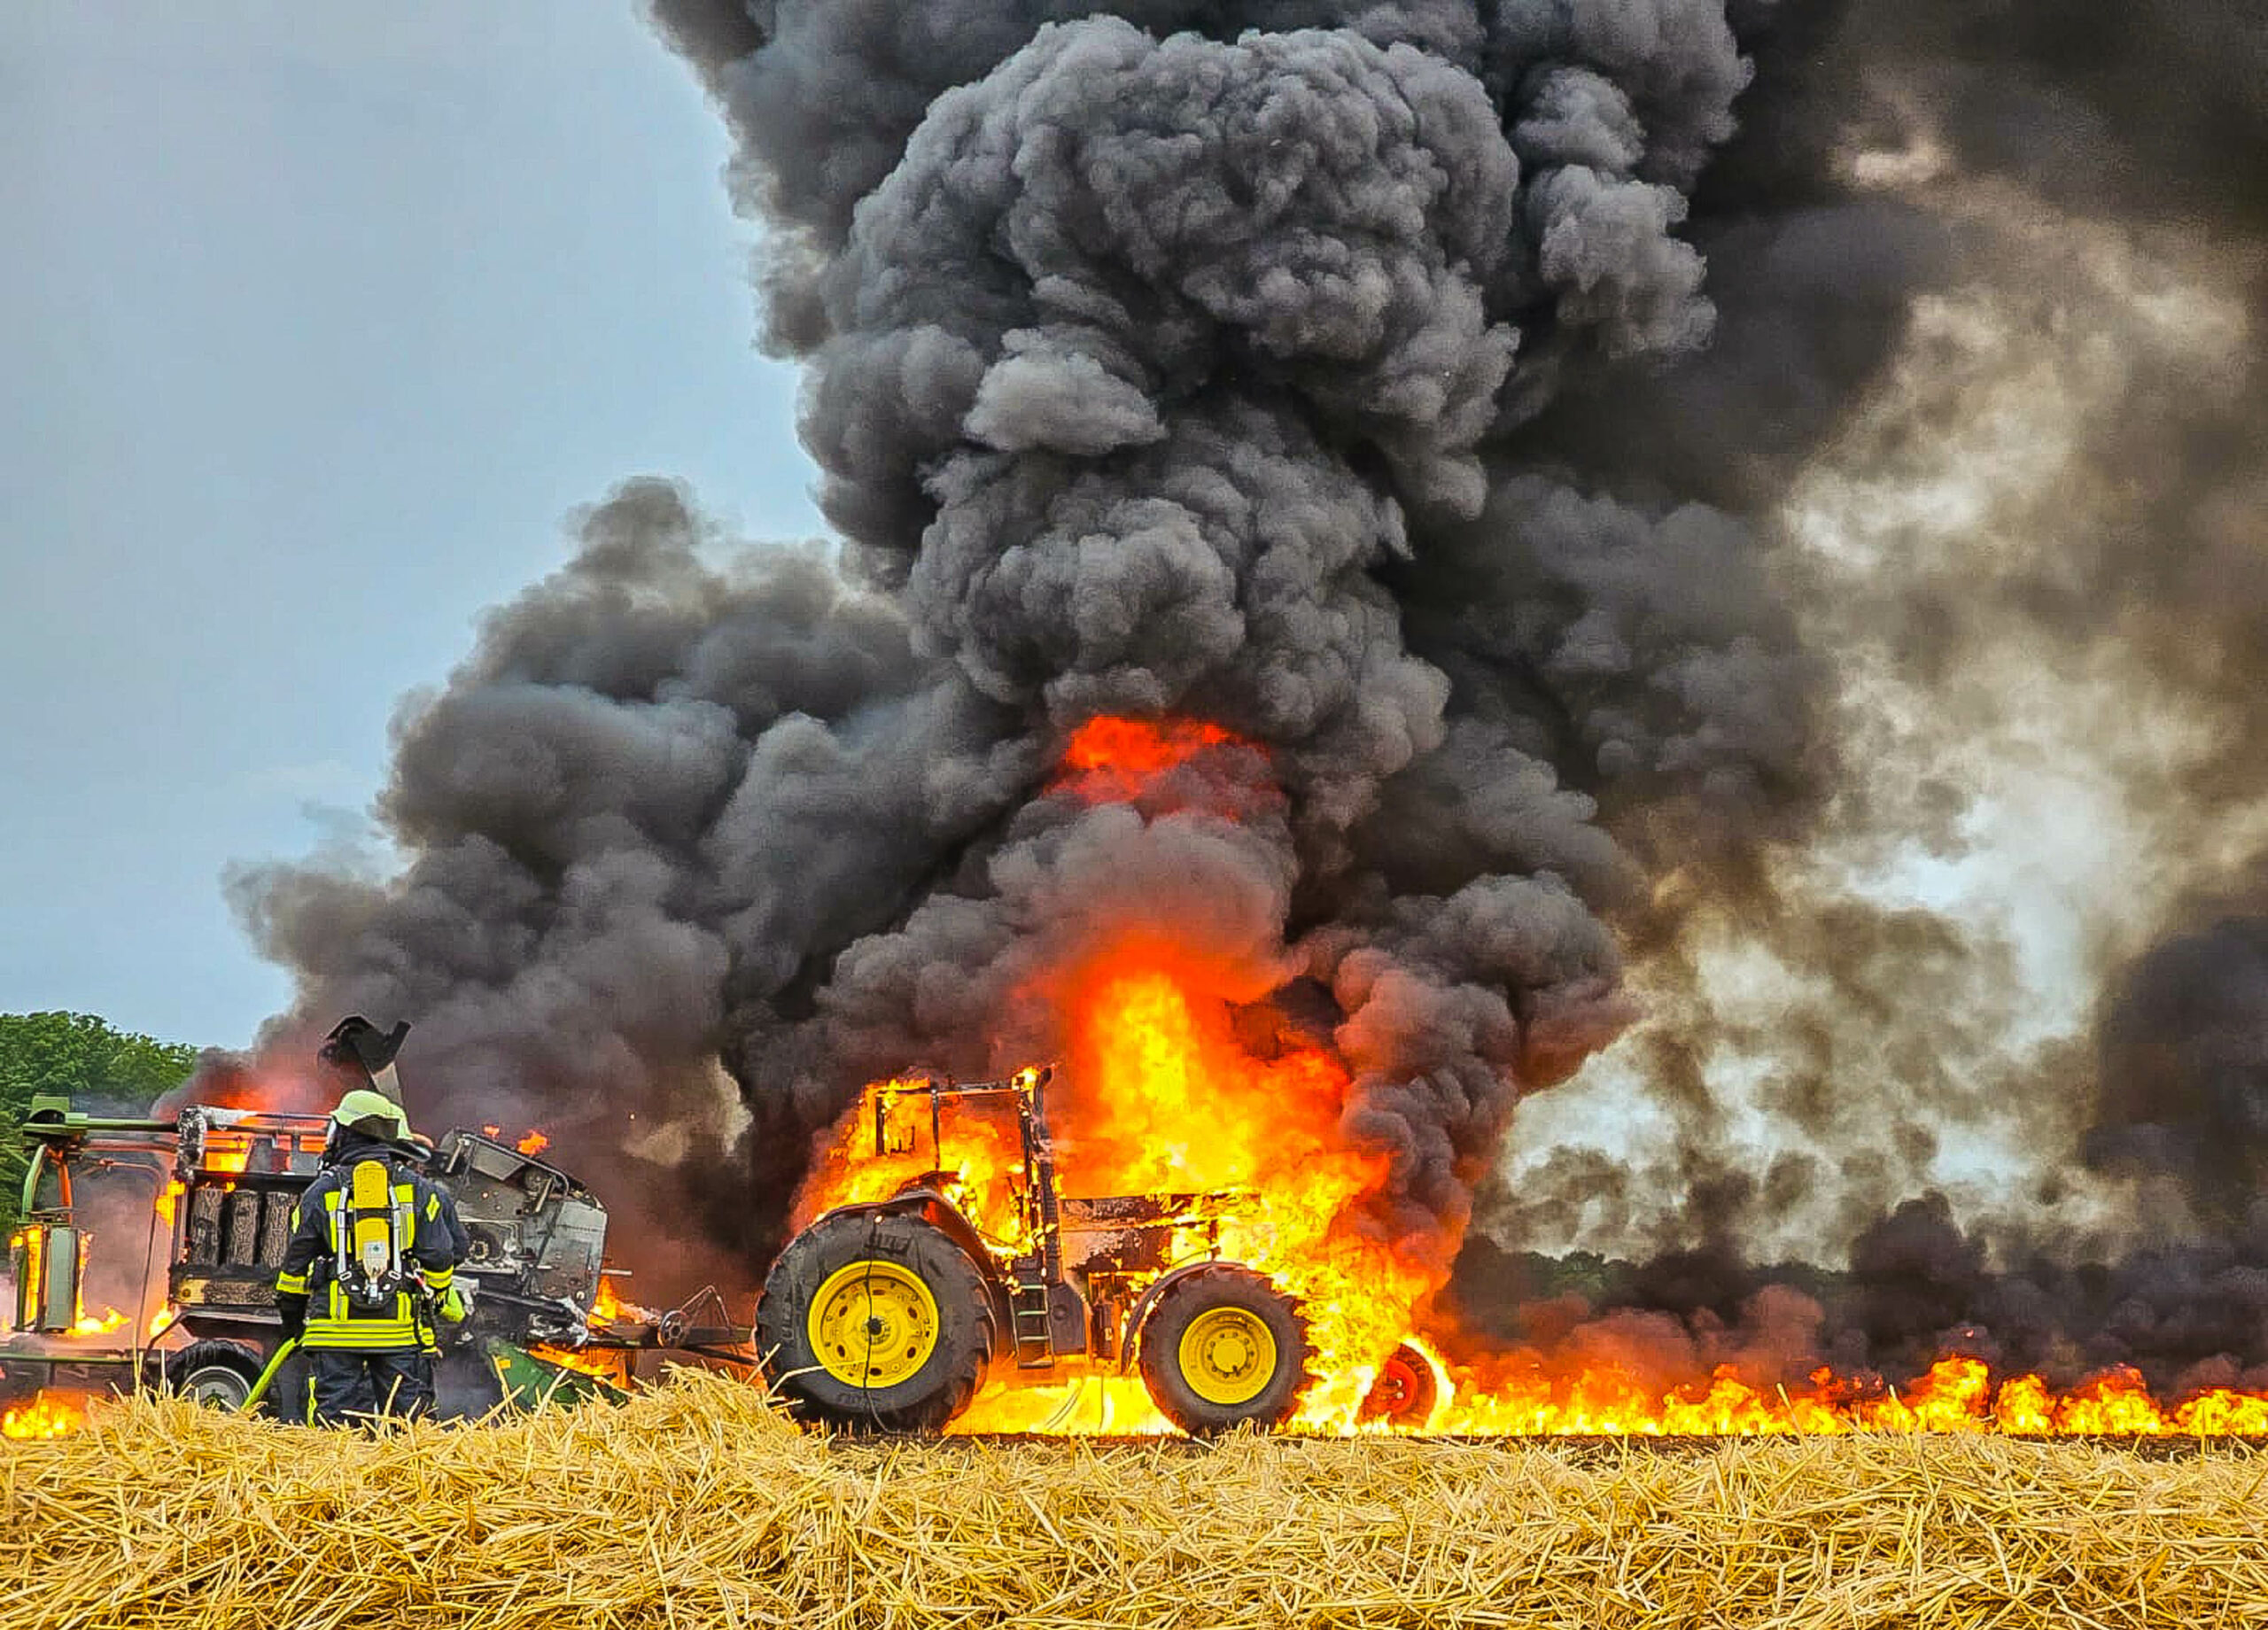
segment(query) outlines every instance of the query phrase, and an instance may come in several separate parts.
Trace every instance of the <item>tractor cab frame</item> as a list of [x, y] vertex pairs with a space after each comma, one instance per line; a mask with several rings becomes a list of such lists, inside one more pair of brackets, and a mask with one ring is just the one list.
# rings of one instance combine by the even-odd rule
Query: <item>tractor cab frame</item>
[[[1023, 1372], [1139, 1366], [1146, 1387], [1167, 1417], [1193, 1433], [1288, 1420], [1309, 1381], [1306, 1326], [1296, 1301], [1258, 1270], [1222, 1259], [1220, 1222], [1239, 1198], [1234, 1190], [1090, 1197], [1063, 1195], [1046, 1113], [1053, 1067], [1038, 1065], [997, 1081], [889, 1083], [869, 1089], [874, 1157], [918, 1156], [920, 1129], [901, 1112], [926, 1102], [931, 1170], [909, 1179], [888, 1198], [830, 1209], [789, 1241], [767, 1277], [757, 1316], [758, 1350], [769, 1378], [799, 1415], [835, 1425], [924, 1431], [943, 1425], [964, 1408], [999, 1358]], [[980, 1229], [944, 1151], [944, 1110], [954, 1104], [1013, 1112], [1022, 1156], [1013, 1225], [1005, 1234]]]

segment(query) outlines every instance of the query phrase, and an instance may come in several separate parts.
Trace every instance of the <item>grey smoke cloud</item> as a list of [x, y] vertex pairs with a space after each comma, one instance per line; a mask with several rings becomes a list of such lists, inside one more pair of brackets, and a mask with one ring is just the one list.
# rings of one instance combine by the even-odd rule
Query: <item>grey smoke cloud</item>
[[[2250, 159], [2203, 156], [2251, 118], [2256, 80], [2210, 65], [2196, 111], [2109, 50], [2043, 49], [2052, 6], [1888, 13], [1822, 0], [1047, 4], [656, 1], [657, 25], [700, 75], [738, 141], [726, 184], [765, 233], [764, 340], [809, 368], [803, 430], [843, 555], [735, 547], [664, 483], [632, 483], [581, 520], [575, 562], [492, 618], [465, 668], [405, 712], [383, 817], [410, 860], [392, 882], [285, 867], [246, 875], [238, 894], [265, 946], [301, 980], [278, 1044], [350, 1008], [417, 1018], [419, 1078], [447, 1104], [526, 1114], [611, 1151], [625, 1112], [694, 1129], [647, 1166], [656, 1210], [760, 1263], [817, 1132], [873, 1074], [990, 1067], [1058, 1041], [1034, 979], [1128, 930], [1167, 932], [1276, 980], [1356, 1076], [1346, 1134], [1390, 1156], [1393, 1183], [1358, 1223], [1448, 1263], [1524, 1095], [1564, 1079], [1633, 1019], [1626, 958], [1691, 1028], [1645, 1046], [1676, 1131], [1666, 1166], [1620, 1170], [1571, 1148], [1496, 1225], [1626, 1202], [1634, 1231], [1666, 1205], [1712, 1242], [1830, 1199], [1835, 1250], [1912, 1193], [1942, 1131], [1983, 1117], [1966, 1066], [2000, 1012], [1974, 993], [2004, 953], [1938, 920], [1798, 910], [1772, 865], [1868, 786], [1775, 507], [1898, 357], [1916, 295], [2014, 273], [1991, 226], [1852, 179], [1852, 152], [1901, 136], [1919, 105], [1953, 162], [2102, 212], [2256, 209]], [[2194, 664], [2190, 692], [2231, 710], [2249, 675], [2242, 462], [2227, 397], [2176, 414], [2148, 484], [2225, 568], [2184, 578], [2173, 530], [2133, 550], [2106, 532], [2071, 578], [1961, 601], [1923, 578], [1878, 602], [1930, 663], [2025, 618], [2059, 641], [2102, 639], [2110, 611], [2178, 606], [2224, 664]], [[1823, 1145], [1747, 1172], [1696, 1060], [1721, 1028], [1684, 942], [1705, 904], [1823, 970], [1769, 1099]], [[1264, 746], [1268, 771], [1208, 769], [1189, 797], [1096, 808], [1047, 788], [1065, 734], [1097, 712], [1201, 716]], [[2137, 62], [2248, 61], [2236, 7], [2132, 7], [2109, 33]], [[1839, 1318], [1767, 1296], [1756, 1351], [1851, 1342]], [[1868, 1355], [1924, 1342], [1922, 1313], [1859, 1317]], [[2073, 130], [2096, 144], [2097, 170], [2043, 155]]]
[[[1392, 1156], [1392, 1189], [1364, 1223], [1449, 1258], [1518, 1097], [1560, 1078], [1628, 1021], [1615, 936], [1600, 913], [1635, 897], [1643, 870], [1599, 814], [1608, 795], [1756, 813], [1796, 784], [1811, 682], [1737, 521], [1587, 498], [1579, 472], [1520, 477], [1519, 431], [1570, 379], [1702, 348], [1713, 322], [1685, 198], [1750, 73], [1715, 0], [1599, 4], [697, 5], [666, 0], [656, 20], [702, 74], [741, 143], [729, 178], [739, 206], [765, 222], [767, 340], [810, 367], [804, 425], [848, 572], [792, 549], [733, 555], [673, 488], [635, 482], [584, 517], [577, 560], [492, 619], [467, 666], [404, 714], [383, 817], [410, 863], [386, 883], [282, 867], [240, 881], [247, 916], [303, 987], [278, 1041], [343, 1005], [418, 1017], [422, 1076], [454, 1102], [523, 1102], [596, 1129], [617, 1110], [724, 1129], [683, 1154], [707, 1227], [759, 1257], [810, 1141], [867, 1075], [912, 1066], [977, 1069], [1051, 1039], [1032, 977], [1147, 923], [1321, 992], [1357, 1083], [1345, 1133]], [[1098, 712], [1203, 717], [1266, 749], [1265, 796], [1217, 785], [1179, 806], [1092, 808], [1045, 785], [1066, 733]], [[1689, 607], [1675, 574], [1690, 545], [1709, 594]], [[747, 1123], [714, 1113], [720, 1062]]]
[[[2245, 1029], [2268, 996], [2250, 942], [2258, 911], [2262, 563], [2263, 266], [2264, 37], [2244, 5], [1900, 7], [1789, 4], [1753, 43], [1759, 72], [1735, 136], [1695, 187], [1688, 232], [1709, 256], [1717, 343], [1664, 372], [1613, 369], [1571, 385], [1532, 429], [1534, 445], [1631, 493], [1701, 494], [1737, 510], [1776, 502], [1816, 460], [1849, 486], [1848, 512], [1888, 511], [1849, 561], [1805, 584], [1799, 561], [1771, 562], [1820, 656], [1898, 681], [1841, 695], [1817, 733], [1838, 750], [1810, 760], [1833, 802], [1803, 842], [1826, 859], [1877, 867], [1898, 854], [1955, 867], [1985, 847], [1977, 830], [1992, 793], [2042, 772], [2093, 790], [2104, 861], [2071, 881], [2073, 1028], [2042, 1039], [2016, 945], [1995, 923], [1948, 910], [1871, 908], [1796, 865], [1716, 878], [1697, 897], [1798, 976], [1759, 1036], [1677, 956], [1654, 955], [1656, 923], [1625, 931], [1662, 1008], [1692, 1015], [1642, 1035], [1643, 1063], [1673, 1127], [1638, 1160], [1571, 1145], [1542, 1156], [1489, 1217], [1503, 1243], [1604, 1238], [1642, 1258], [1642, 1286], [1607, 1298], [1676, 1316], [1681, 1341], [1744, 1328], [1743, 1299], [1772, 1280], [1821, 1299], [1820, 1327], [1798, 1356], [1908, 1371], [1958, 1344], [2069, 1382], [2105, 1363], [2136, 1362], [2165, 1388], [2263, 1378], [2256, 1046]], [[1699, 1058], [1725, 1046], [1760, 1073], [1744, 1104], [1791, 1134], [1768, 1162], [1709, 1090]], [[1460, 1267], [1459, 1307], [1483, 1322], [1538, 1293], [1478, 1241]], [[2024, 1158], [1949, 1202], [1917, 1199], [1943, 1166], [1983, 1145]], [[1862, 1291], [1754, 1261], [1775, 1247], [1852, 1265]], [[2011, 873], [2039, 866], [2068, 835], [2042, 819], [2000, 857]], [[1685, 1246], [1740, 1269], [1675, 1285]], [[1977, 481], [1997, 454], [2054, 475]], [[1933, 490], [1966, 518], [1942, 530], [1922, 512]], [[2042, 766], [1986, 757], [2002, 745], [2056, 753]], [[1652, 859], [1600, 788], [1609, 827]], [[1949, 466], [1938, 433], [1975, 445]]]
[[2130, 967], [2115, 988], [2101, 1028], [2101, 1087], [2088, 1137], [2088, 1153], [2105, 1165], [2178, 1178], [2179, 1188], [2222, 1227], [2243, 1222], [2268, 1186], [2268, 917], [2233, 916], [2160, 943]]

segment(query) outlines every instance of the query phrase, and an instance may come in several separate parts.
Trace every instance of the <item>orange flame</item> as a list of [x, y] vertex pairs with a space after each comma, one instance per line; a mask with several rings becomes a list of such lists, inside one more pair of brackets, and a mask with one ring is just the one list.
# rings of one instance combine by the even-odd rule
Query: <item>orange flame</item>
[[1137, 797], [1161, 777], [1211, 749], [1246, 744], [1242, 739], [1215, 725], [1193, 720], [1146, 720], [1099, 716], [1085, 722], [1071, 734], [1051, 788], [1068, 791], [1091, 803], [1126, 802]]
[[[203, 1155], [203, 1168], [208, 1172], [234, 1173], [245, 1171], [248, 1168], [250, 1153], [248, 1148], [211, 1147]], [[177, 1177], [170, 1180], [154, 1199], [154, 1208], [159, 1220], [170, 1230], [175, 1225], [179, 1199], [185, 1191], [185, 1184]]]
[[548, 1363], [600, 1379], [617, 1388], [626, 1390], [631, 1384], [630, 1356], [625, 1349], [579, 1350], [539, 1344], [529, 1347], [528, 1353]]
[[533, 1156], [539, 1154], [548, 1147], [551, 1140], [547, 1134], [539, 1129], [532, 1129], [517, 1141], [515, 1146], [524, 1155]]
[[1824, 1369], [1814, 1372], [1806, 1391], [1762, 1390], [1742, 1380], [1729, 1366], [1720, 1367], [1706, 1384], [1652, 1394], [1613, 1366], [1593, 1367], [1557, 1383], [1539, 1381], [1459, 1396], [1437, 1429], [1467, 1433], [1657, 1435], [1759, 1435], [1961, 1432], [2034, 1436], [2102, 1435], [2255, 1435], [2268, 1433], [2268, 1396], [2214, 1388], [2169, 1409], [2153, 1399], [2138, 1373], [2117, 1369], [2060, 1394], [2037, 1375], [2018, 1375], [1995, 1384], [1984, 1362], [1956, 1354], [1942, 1358], [1906, 1389], [1865, 1387]]
[[[1441, 1277], [1362, 1226], [1360, 1205], [1386, 1181], [1386, 1157], [1348, 1148], [1338, 1130], [1350, 1084], [1345, 1067], [1321, 1045], [1279, 1036], [1262, 1058], [1239, 1039], [1229, 995], [1249, 982], [1162, 944], [1121, 946], [1070, 976], [1071, 1059], [1048, 1114], [1064, 1192], [1072, 1198], [1176, 1193], [1223, 1195], [1173, 1237], [1177, 1261], [1218, 1254], [1270, 1274], [1303, 1305], [1319, 1377], [1298, 1418], [1308, 1428], [1350, 1428], [1379, 1362], [1409, 1333], [1414, 1308]], [[924, 1130], [902, 1151], [874, 1155], [874, 1096], [917, 1091], [920, 1083], [879, 1083], [842, 1123], [796, 1206], [797, 1227], [832, 1207], [882, 1199], [920, 1178], [944, 1186], [980, 1230], [1019, 1250], [1021, 1146], [1009, 1114], [944, 1106], [942, 1180]], [[989, 1387], [956, 1425], [961, 1431], [1032, 1431], [1062, 1409], [1091, 1417], [1079, 1429], [1133, 1432], [1170, 1430], [1135, 1379], [1106, 1384], [1107, 1409], [1076, 1408], [1061, 1386]]]
[[121, 1328], [128, 1323], [130, 1316], [110, 1306], [100, 1317], [88, 1315], [82, 1310], [73, 1324], [70, 1334], [82, 1337], [105, 1335]]
[[0, 1410], [0, 1437], [18, 1440], [57, 1439], [73, 1433], [86, 1424], [89, 1397], [80, 1393], [43, 1390], [28, 1402]]
[[1219, 1225], [1220, 1254], [1267, 1273], [1302, 1303], [1321, 1384], [1310, 1392], [1299, 1420], [1309, 1426], [1350, 1424], [1378, 1364], [1410, 1329], [1413, 1309], [1437, 1278], [1362, 1226], [1361, 1205], [1387, 1181], [1386, 1157], [1350, 1149], [1339, 1129], [1352, 1083], [1334, 1054], [1305, 1041], [1278, 1042], [1273, 1058], [1254, 1057], [1236, 1035], [1220, 978], [1153, 948], [1115, 957], [1088, 977], [1075, 998], [1074, 1071], [1065, 1098], [1069, 1125], [1059, 1139], [1076, 1192], [1112, 1195], [1228, 1188], [1243, 1198]]
[[[2035, 1375], [1993, 1380], [1981, 1361], [1951, 1354], [1904, 1389], [1819, 1370], [1798, 1389], [1767, 1384], [1728, 1367], [1666, 1390], [1642, 1369], [1596, 1358], [1561, 1373], [1530, 1357], [1458, 1368], [1445, 1364], [1423, 1339], [1426, 1301], [1446, 1277], [1447, 1261], [1379, 1227], [1371, 1204], [1389, 1179], [1388, 1157], [1357, 1145], [1341, 1129], [1353, 1083], [1328, 1039], [1248, 1022], [1281, 970], [1217, 966], [1182, 945], [1128, 938], [1056, 974], [1037, 996], [1060, 1015], [1067, 1067], [1049, 1096], [1048, 1117], [1062, 1192], [1068, 1198], [1173, 1194], [1214, 1195], [1170, 1239], [1174, 1261], [1216, 1253], [1267, 1273], [1303, 1308], [1316, 1378], [1293, 1423], [1298, 1429], [1511, 1433], [1734, 1433], [1961, 1431], [2124, 1432], [2268, 1431], [2268, 1396], [2213, 1392], [2169, 1409], [2155, 1403], [2132, 1372], [2112, 1372], [2059, 1396]], [[944, 1191], [1003, 1253], [1026, 1253], [1022, 1152], [1011, 1114], [927, 1098], [920, 1081], [881, 1082], [842, 1121], [796, 1201], [795, 1227], [836, 1206], [882, 1199], [916, 1183]], [[1135, 1378], [1070, 1364], [1059, 1371], [993, 1376], [952, 1431], [1160, 1432], [1172, 1430]], [[1093, 802], [1138, 800], [1171, 772], [1212, 751], [1250, 745], [1210, 723], [1095, 718], [1072, 734], [1051, 788]], [[1441, 1394], [1424, 1423], [1364, 1421], [1362, 1404], [1383, 1362], [1402, 1343], [1416, 1345], [1432, 1366]]]
[[925, 1135], [874, 1153], [874, 1105], [879, 1098], [886, 1111], [905, 1094], [926, 1115], [925, 1081], [892, 1079], [870, 1085], [861, 1101], [843, 1116], [800, 1191], [793, 1210], [793, 1226], [800, 1230], [824, 1211], [845, 1205], [871, 1203], [889, 1198], [918, 1180], [940, 1184], [983, 1232], [1023, 1248], [1014, 1191], [1022, 1169], [1021, 1148], [1013, 1123], [1003, 1116], [967, 1109], [949, 1100], [941, 1107], [943, 1157], [951, 1164], [940, 1173]]

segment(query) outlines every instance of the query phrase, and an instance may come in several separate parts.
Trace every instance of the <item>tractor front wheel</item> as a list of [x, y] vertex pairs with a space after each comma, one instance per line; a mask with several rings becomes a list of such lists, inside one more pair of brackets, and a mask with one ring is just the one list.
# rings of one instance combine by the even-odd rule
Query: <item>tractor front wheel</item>
[[757, 1310], [756, 1338], [766, 1379], [797, 1418], [854, 1429], [916, 1432], [939, 1429], [967, 1406], [990, 1364], [994, 1345], [991, 1302], [983, 1277], [966, 1252], [941, 1230], [916, 1216], [850, 1214], [824, 1217], [790, 1241], [768, 1274]]
[[1140, 1330], [1138, 1362], [1146, 1386], [1163, 1414], [1192, 1436], [1211, 1434], [1248, 1424], [1267, 1430], [1289, 1419], [1309, 1380], [1306, 1328], [1295, 1303], [1259, 1272], [1229, 1263], [1199, 1269], [1166, 1287]]

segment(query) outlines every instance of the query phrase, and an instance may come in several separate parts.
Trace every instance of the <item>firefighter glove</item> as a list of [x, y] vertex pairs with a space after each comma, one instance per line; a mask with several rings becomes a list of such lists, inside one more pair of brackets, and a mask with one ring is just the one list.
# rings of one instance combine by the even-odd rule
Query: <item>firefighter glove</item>
[[284, 1340], [296, 1340], [305, 1333], [307, 1297], [304, 1294], [279, 1293], [276, 1300], [277, 1308], [282, 1318], [282, 1333]]
[[440, 1297], [438, 1309], [440, 1319], [451, 1323], [462, 1323], [467, 1316], [468, 1308], [461, 1291], [453, 1285]]

